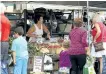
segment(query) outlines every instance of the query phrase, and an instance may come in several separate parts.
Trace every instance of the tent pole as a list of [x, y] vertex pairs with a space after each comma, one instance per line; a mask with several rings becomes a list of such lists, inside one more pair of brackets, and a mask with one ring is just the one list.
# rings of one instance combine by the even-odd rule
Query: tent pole
[[89, 20], [90, 22], [89, 15], [89, 1], [87, 1], [87, 18], [88, 16], [87, 24], [88, 36], [88, 43], [90, 47], [90, 25]]

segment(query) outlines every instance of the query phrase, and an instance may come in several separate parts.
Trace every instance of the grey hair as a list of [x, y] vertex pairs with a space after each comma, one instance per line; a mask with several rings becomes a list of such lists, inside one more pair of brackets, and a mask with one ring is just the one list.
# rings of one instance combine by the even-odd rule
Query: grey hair
[[4, 4], [2, 3], [0, 3], [0, 14], [4, 13], [6, 10], [6, 8]]
[[101, 13], [97, 13], [93, 15], [92, 19], [93, 23], [94, 21], [97, 22], [101, 22], [105, 21], [105, 19], [104, 15], [99, 14]]

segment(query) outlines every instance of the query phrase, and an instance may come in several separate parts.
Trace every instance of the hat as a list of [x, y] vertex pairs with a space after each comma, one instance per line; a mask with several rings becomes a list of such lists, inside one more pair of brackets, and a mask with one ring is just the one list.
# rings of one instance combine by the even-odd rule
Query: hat
[[18, 27], [16, 28], [15, 28], [14, 32], [20, 34], [18, 35], [23, 35], [24, 33], [24, 31], [22, 27]]

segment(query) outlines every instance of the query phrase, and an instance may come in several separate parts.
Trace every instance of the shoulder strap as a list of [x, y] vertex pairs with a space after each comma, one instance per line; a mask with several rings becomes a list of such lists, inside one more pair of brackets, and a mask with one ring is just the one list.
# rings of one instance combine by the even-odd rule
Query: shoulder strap
[[[37, 26], [38, 25], [34, 25], [37, 30], [39, 29], [40, 30]], [[41, 31], [42, 29], [42, 23], [41, 25]]]
[[38, 28], [36, 24], [34, 25], [37, 30], [38, 30]]
[[42, 25], [41, 23], [41, 30], [43, 30]]

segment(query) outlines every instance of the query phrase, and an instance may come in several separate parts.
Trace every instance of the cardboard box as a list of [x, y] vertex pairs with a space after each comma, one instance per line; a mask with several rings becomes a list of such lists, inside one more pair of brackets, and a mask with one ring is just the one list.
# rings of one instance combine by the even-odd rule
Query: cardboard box
[[32, 57], [30, 56], [28, 60], [28, 70], [33, 70], [34, 61], [34, 57]]
[[55, 70], [59, 70], [59, 63], [58, 62], [54, 62], [53, 70], [54, 69]]

